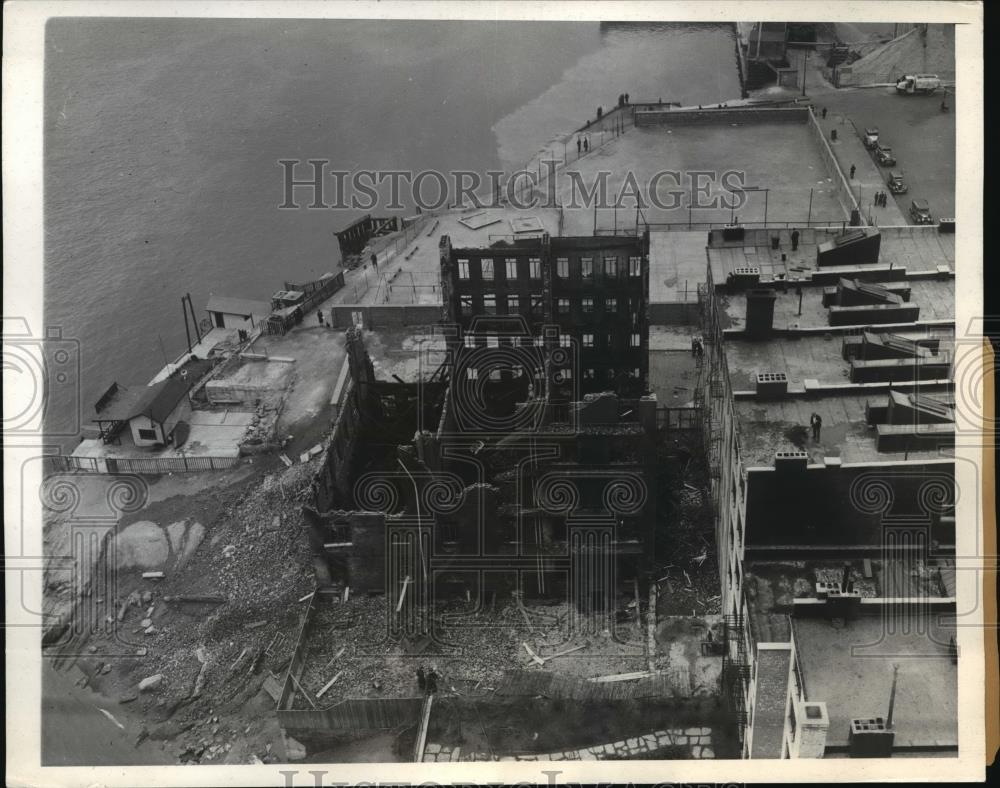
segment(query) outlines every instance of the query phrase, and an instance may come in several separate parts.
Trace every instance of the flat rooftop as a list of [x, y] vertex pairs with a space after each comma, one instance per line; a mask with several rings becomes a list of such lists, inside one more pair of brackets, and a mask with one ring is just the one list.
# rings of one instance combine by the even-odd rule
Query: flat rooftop
[[[558, 204], [570, 206], [573, 186], [569, 173], [578, 173], [588, 191], [598, 183], [598, 173], [608, 171], [607, 188], [609, 203], [618, 194], [630, 172], [643, 193], [657, 172], [667, 170], [681, 174], [679, 181], [671, 176], [662, 177], [656, 190], [663, 209], [649, 204], [645, 194], [641, 222], [683, 224], [703, 222], [728, 223], [735, 217], [732, 209], [712, 200], [726, 194], [720, 176], [727, 171], [746, 173], [741, 185], [768, 189], [766, 210], [767, 222], [806, 222], [810, 215], [808, 208], [812, 194], [811, 222], [840, 222], [848, 218], [838, 198], [833, 180], [829, 178], [813, 131], [805, 123], [724, 123], [689, 126], [629, 128], [625, 134], [610, 140], [606, 131], [604, 145], [577, 159], [575, 150], [567, 150], [568, 163], [557, 175]], [[630, 195], [623, 198], [616, 214], [611, 207], [597, 210], [597, 229], [612, 230], [616, 222], [619, 228], [636, 226], [636, 200]], [[594, 211], [592, 207], [564, 207], [564, 235], [591, 235], [594, 229]], [[698, 171], [719, 173], [719, 178], [712, 180], [711, 193], [697, 200], [707, 207], [688, 210], [691, 181], [686, 174]], [[734, 213], [741, 223], [765, 221], [765, 193], [748, 193], [746, 203]], [[672, 207], [670, 192], [677, 192], [678, 207]], [[595, 146], [601, 141], [590, 136]], [[711, 179], [701, 178], [699, 186]], [[727, 183], [740, 183], [734, 178]]]
[[744, 590], [755, 640], [759, 642], [787, 642], [791, 636], [790, 614], [795, 598], [815, 598], [815, 583], [820, 582], [841, 582], [845, 565], [850, 565], [850, 581], [863, 598], [926, 597], [941, 598], [950, 596], [955, 570], [950, 559], [918, 559], [914, 561], [871, 559], [817, 559], [805, 557], [801, 560], [771, 561], [749, 559], [744, 563], [745, 577]]
[[[797, 250], [791, 251], [791, 229], [779, 228], [760, 230], [748, 230], [742, 242], [734, 241], [714, 244], [708, 248], [708, 259], [712, 267], [713, 280], [717, 285], [725, 282], [729, 274], [738, 268], [759, 267], [763, 281], [781, 276], [789, 280], [804, 279], [819, 269], [817, 262], [817, 247], [842, 233], [842, 226], [797, 228], [800, 234]], [[877, 227], [881, 237], [877, 267], [905, 268], [908, 273], [919, 271], [935, 271], [939, 265], [946, 265], [954, 271], [955, 257], [955, 235], [939, 233], [936, 227], [906, 227]], [[771, 239], [776, 234], [780, 240], [778, 249], [771, 249]], [[835, 271], [838, 266], [826, 266], [823, 270]]]
[[957, 746], [957, 668], [950, 657], [948, 646], [955, 627], [943, 625], [935, 614], [913, 615], [900, 620], [886, 619], [880, 616], [862, 617], [849, 621], [795, 617], [792, 622], [807, 700], [826, 702], [830, 723], [826, 746], [846, 746], [851, 718], [886, 716], [892, 679], [893, 664], [900, 665], [894, 709], [895, 747]]
[[[799, 315], [799, 297], [795, 290], [795, 285], [790, 285], [785, 292], [778, 291], [774, 304], [774, 328], [781, 330], [789, 328], [820, 328], [830, 326], [829, 308], [823, 305], [823, 286], [802, 286], [801, 313]], [[903, 304], [919, 306], [919, 321], [932, 321], [955, 320], [955, 280], [950, 277], [946, 279], [910, 279], [898, 282], [873, 282], [882, 285], [906, 284], [910, 289], [910, 301]], [[724, 315], [723, 328], [745, 329], [746, 297], [744, 293], [718, 294]], [[848, 272], [843, 278], [851, 278]]]
[[[804, 392], [804, 380], [815, 379], [822, 385], [840, 385], [849, 383], [850, 364], [843, 356], [843, 335], [808, 334], [785, 339], [777, 338], [770, 341], [757, 341], [729, 336], [725, 339], [725, 352], [731, 385], [734, 391], [754, 391], [757, 372], [781, 372], [787, 375], [789, 392]], [[871, 333], [888, 334], [915, 340], [937, 337], [940, 342], [937, 356], [928, 357], [928, 361], [949, 360], [953, 357], [955, 336], [953, 328], [942, 328], [907, 330], [884, 329], [874, 326]]]
[[[861, 463], [943, 458], [953, 456], [953, 452], [942, 449], [902, 452], [878, 451], [876, 447], [876, 430], [866, 423], [866, 404], [885, 405], [888, 399], [887, 392], [867, 392], [820, 395], [762, 402], [750, 399], [737, 399], [734, 403], [738, 424], [741, 453], [747, 466], [772, 467], [776, 451], [807, 451], [811, 463], [822, 463], [825, 456], [841, 458], [842, 463]], [[810, 417], [815, 412], [823, 419], [819, 442], [813, 441], [809, 431]], [[921, 387], [920, 392], [931, 398], [947, 400], [948, 392], [939, 387]]]

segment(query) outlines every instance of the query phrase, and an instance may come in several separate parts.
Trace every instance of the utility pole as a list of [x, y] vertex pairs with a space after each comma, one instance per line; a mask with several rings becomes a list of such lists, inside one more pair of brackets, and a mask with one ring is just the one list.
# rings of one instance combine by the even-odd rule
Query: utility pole
[[809, 206], [807, 220], [807, 227], [810, 226], [811, 220], [811, 210], [813, 198], [813, 188], [811, 188], [810, 191]]
[[801, 94], [804, 98], [806, 94], [806, 81], [807, 65], [809, 58], [810, 51], [806, 50], [803, 57], [802, 80], [802, 90]]

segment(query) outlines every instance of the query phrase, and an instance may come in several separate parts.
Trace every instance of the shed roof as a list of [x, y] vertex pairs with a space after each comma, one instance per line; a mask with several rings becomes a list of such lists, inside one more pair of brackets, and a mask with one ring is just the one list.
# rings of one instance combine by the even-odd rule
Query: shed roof
[[215, 296], [211, 295], [205, 311], [245, 316], [250, 315], [267, 316], [271, 311], [271, 307], [268, 302], [236, 297]]

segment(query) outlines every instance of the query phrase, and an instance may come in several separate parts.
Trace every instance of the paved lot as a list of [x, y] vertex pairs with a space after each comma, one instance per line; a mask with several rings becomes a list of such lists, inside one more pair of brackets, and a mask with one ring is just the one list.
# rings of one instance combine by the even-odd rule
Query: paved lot
[[[810, 216], [809, 205], [812, 192], [811, 222], [839, 222], [846, 218], [819, 152], [814, 133], [804, 124], [708, 125], [634, 129], [560, 171], [557, 183], [560, 203], [564, 205], [564, 235], [591, 235], [595, 219], [593, 207], [570, 208], [574, 185], [568, 173], [578, 172], [584, 188], [591, 190], [598, 182], [598, 173], [606, 171], [608, 200], [611, 204], [631, 172], [642, 194], [657, 172], [667, 170], [680, 173], [680, 183], [668, 175], [654, 182], [661, 203], [667, 205], [673, 191], [681, 207], [647, 208], [643, 215], [649, 223], [670, 222], [685, 226], [688, 221], [725, 223], [734, 219], [733, 211], [723, 206], [687, 209], [694, 173], [723, 173], [730, 171], [745, 173], [743, 184], [771, 190], [765, 193], [747, 194], [747, 203], [734, 214], [741, 223], [763, 222], [766, 209], [769, 223], [790, 222], [804, 224]], [[626, 191], [617, 213], [610, 207], [598, 210], [596, 218], [599, 230], [636, 226], [635, 200]], [[711, 186], [711, 195], [695, 196], [704, 205], [724, 195], [723, 183], [717, 180]], [[579, 184], [575, 185], [578, 204], [583, 202]], [[708, 184], [710, 177], [701, 175], [698, 184]]]

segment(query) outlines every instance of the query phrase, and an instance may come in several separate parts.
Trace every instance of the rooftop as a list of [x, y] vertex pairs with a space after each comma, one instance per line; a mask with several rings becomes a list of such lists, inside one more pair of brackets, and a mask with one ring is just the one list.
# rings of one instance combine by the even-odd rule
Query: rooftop
[[[830, 309], [823, 305], [823, 287], [817, 286], [802, 287], [801, 314], [799, 314], [799, 297], [793, 284], [783, 292], [778, 289], [774, 304], [774, 328], [780, 330], [788, 328], [821, 328], [830, 326]], [[919, 321], [934, 321], [955, 320], [955, 283], [952, 277], [944, 279], [908, 279], [904, 281], [875, 283], [883, 286], [904, 285], [910, 288], [909, 300], [905, 305], [919, 306]], [[719, 296], [724, 316], [724, 328], [743, 329], [745, 325], [746, 307], [746, 296], [743, 292]], [[842, 278], [852, 278], [848, 272]]]
[[211, 295], [205, 308], [209, 312], [220, 312], [226, 314], [267, 316], [271, 311], [271, 303], [263, 301], [237, 297], [228, 297]]
[[[768, 222], [840, 222], [847, 218], [839, 201], [833, 180], [829, 178], [813, 131], [804, 123], [717, 123], [690, 126], [632, 128], [617, 138], [606, 132], [603, 146], [598, 132], [591, 133], [592, 152], [577, 158], [572, 139], [565, 153], [570, 162], [557, 174], [557, 197], [560, 205], [569, 206], [576, 188], [578, 208], [565, 207], [563, 235], [591, 235], [594, 229], [594, 206], [583, 206], [579, 188], [568, 173], [578, 173], [584, 187], [591, 190], [598, 182], [598, 173], [609, 172], [606, 184], [610, 203], [620, 191], [629, 173], [636, 179], [645, 204], [640, 221], [652, 224], [727, 223], [733, 220], [734, 211], [718, 202], [724, 194], [721, 178], [711, 184], [711, 195], [698, 197], [709, 207], [688, 209], [692, 183], [684, 174], [699, 171], [716, 173], [745, 172], [743, 185], [769, 189], [766, 208]], [[616, 213], [612, 207], [598, 209], [597, 228], [611, 231], [616, 223], [619, 229], [636, 226], [636, 200], [626, 195]], [[765, 195], [759, 192], [747, 195], [747, 203], [735, 212], [737, 218], [744, 223], [765, 221]], [[647, 185], [664, 169], [680, 174], [680, 182], [669, 175], [654, 183], [661, 209], [647, 199]], [[676, 208], [671, 202], [675, 195], [680, 198]], [[698, 258], [704, 262], [704, 242]], [[812, 211], [807, 211], [812, 193]]]
[[948, 646], [955, 627], [942, 625], [936, 614], [915, 611], [900, 619], [887, 619], [880, 616], [865, 616], [846, 622], [841, 619], [795, 618], [793, 622], [796, 645], [807, 699], [826, 702], [830, 723], [826, 746], [846, 746], [851, 718], [887, 716], [893, 664], [900, 665], [894, 711], [895, 747], [957, 746], [957, 667], [950, 658]]
[[[758, 372], [778, 372], [787, 375], [789, 392], [804, 392], [804, 380], [814, 378], [821, 386], [850, 384], [850, 363], [843, 355], [844, 336], [828, 334], [812, 334], [785, 339], [777, 338], [771, 341], [756, 341], [729, 336], [725, 339], [725, 352], [731, 385], [734, 391], [754, 391], [755, 377]], [[939, 353], [925, 357], [929, 361], [946, 361], [952, 358], [954, 349], [954, 329], [879, 330], [876, 326], [871, 333], [881, 336], [891, 335], [916, 340], [939, 338]]]
[[[721, 285], [736, 268], [759, 267], [762, 280], [776, 278], [782, 273], [787, 280], [805, 279], [819, 269], [817, 263], [817, 249], [820, 244], [829, 242], [843, 231], [841, 225], [829, 228], [807, 227], [798, 228], [800, 235], [797, 251], [791, 249], [790, 229], [748, 230], [743, 242], [728, 242], [709, 246], [708, 257], [712, 267], [713, 282]], [[876, 228], [880, 234], [879, 267], [905, 268], [909, 274], [915, 271], [935, 271], [938, 265], [947, 265], [954, 271], [955, 255], [955, 235], [939, 233], [935, 226], [921, 227], [888, 227]], [[771, 238], [774, 234], [780, 238], [779, 249], [771, 249]], [[835, 270], [837, 266], [829, 266], [823, 270]]]
[[[762, 402], [750, 399], [737, 399], [734, 404], [739, 424], [740, 450], [747, 466], [773, 467], [775, 451], [807, 451], [812, 463], [822, 463], [824, 457], [839, 457], [843, 463], [856, 463], [928, 459], [939, 459], [952, 454], [943, 449], [931, 448], [921, 451], [879, 451], [876, 446], [877, 429], [868, 425], [866, 419], [866, 404], [886, 405], [888, 397], [887, 391], [818, 395]], [[818, 413], [823, 420], [819, 442], [813, 441], [808, 429], [812, 413]], [[948, 392], [942, 387], [921, 387], [921, 392], [947, 402]]]

